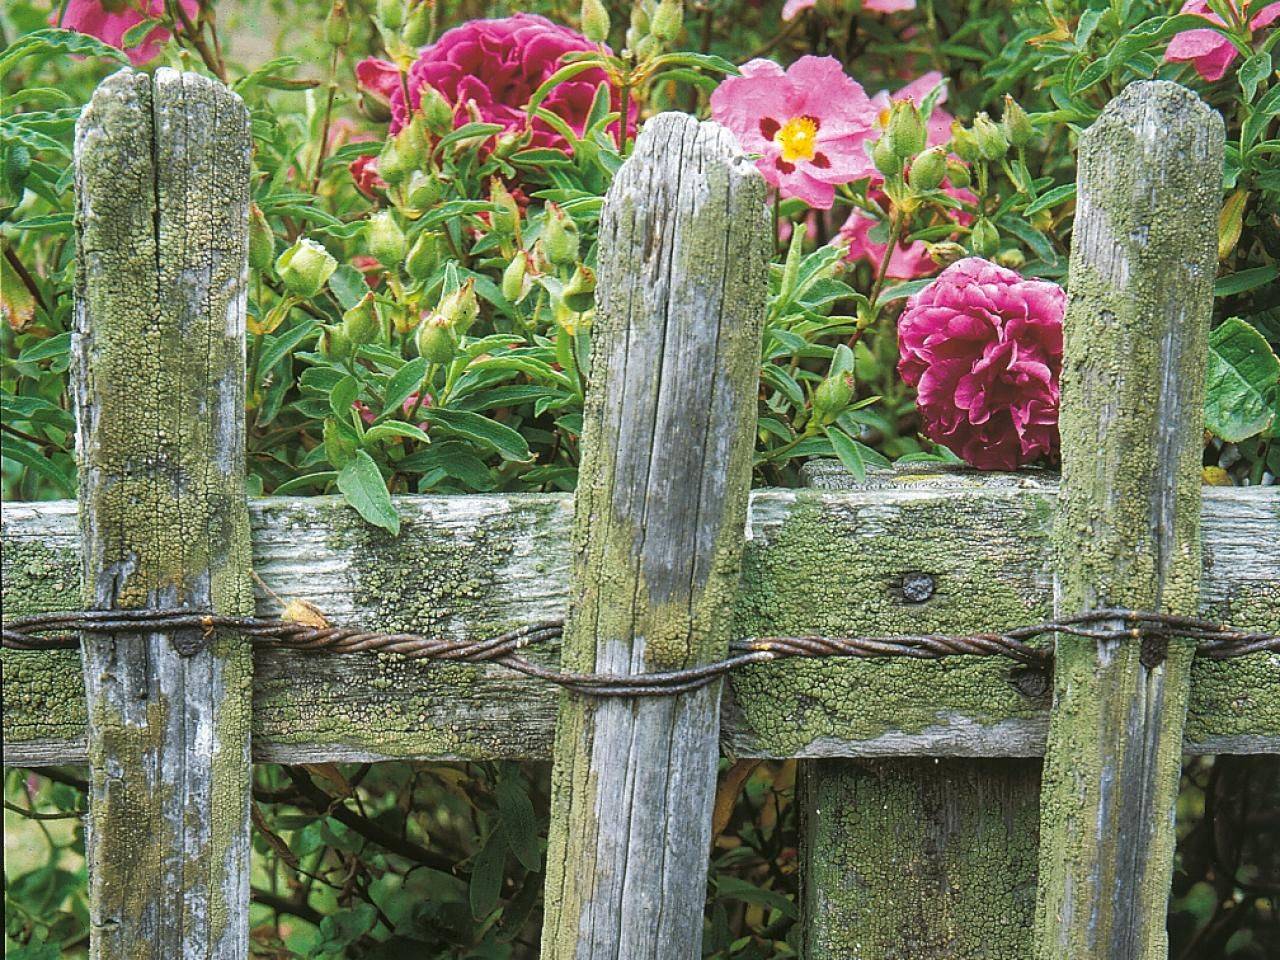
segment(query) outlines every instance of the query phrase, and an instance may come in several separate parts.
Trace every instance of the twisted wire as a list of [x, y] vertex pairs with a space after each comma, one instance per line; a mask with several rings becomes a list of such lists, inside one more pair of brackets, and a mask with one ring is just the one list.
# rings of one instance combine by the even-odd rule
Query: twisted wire
[[[319, 626], [288, 619], [228, 616], [180, 608], [136, 610], [98, 610], [37, 614], [2, 623], [4, 648], [30, 651], [79, 648], [79, 634], [166, 633], [198, 632], [205, 643], [220, 629], [249, 637], [257, 644], [316, 654], [390, 653], [413, 659], [496, 664], [595, 698], [668, 696], [696, 690], [744, 666], [790, 658], [884, 658], [937, 659], [954, 656], [1004, 657], [1028, 668], [1046, 671], [1052, 667], [1053, 649], [1028, 642], [1054, 632], [1101, 642], [1139, 641], [1145, 644], [1182, 638], [1197, 641], [1196, 655], [1218, 661], [1263, 652], [1280, 652], [1280, 635], [1236, 628], [1202, 618], [1127, 609], [1103, 609], [997, 632], [956, 635], [929, 634], [876, 637], [836, 637], [812, 635], [750, 637], [733, 641], [726, 659], [685, 669], [625, 675], [570, 672], [544, 666], [519, 654], [526, 647], [560, 639], [565, 623], [557, 618], [536, 622], [481, 640], [428, 636], [410, 632], [391, 633], [328, 625]], [[181, 649], [199, 649], [201, 643]]]

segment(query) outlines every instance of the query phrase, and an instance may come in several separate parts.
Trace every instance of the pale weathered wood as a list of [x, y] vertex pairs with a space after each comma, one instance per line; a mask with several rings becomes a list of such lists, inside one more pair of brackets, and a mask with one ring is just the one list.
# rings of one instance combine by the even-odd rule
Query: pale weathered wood
[[[1080, 139], [1078, 206], [1072, 245], [1061, 410], [1063, 477], [1057, 521], [1056, 608], [1062, 614], [1115, 606], [1196, 613], [1202, 572], [1200, 531], [1204, 377], [1213, 292], [1224, 136], [1222, 118], [1185, 88], [1164, 81], [1129, 85]], [[1194, 642], [1176, 639], [1164, 650], [1130, 640], [1098, 642], [1060, 635], [1056, 643], [1055, 692], [1044, 770], [1037, 942], [1039, 960], [1161, 960], [1167, 956], [1166, 919], [1175, 845], [1174, 820]]]
[[[813, 629], [850, 631], [942, 629], [1022, 615], [1031, 620], [1052, 612], [1050, 531], [1057, 481], [1051, 475], [929, 474], [916, 469], [874, 474], [856, 491], [755, 490], [734, 635]], [[370, 528], [335, 498], [267, 498], [250, 501], [254, 566], [274, 592], [320, 605], [336, 622], [472, 636], [564, 613], [567, 605], [572, 501], [564, 496], [396, 497], [405, 528], [397, 539]], [[324, 760], [550, 758], [557, 698], [553, 689], [502, 670], [404, 661], [394, 656], [319, 657], [260, 649], [255, 654], [253, 743], [255, 759], [292, 763]], [[1025, 698], [1008, 682], [1009, 666], [1001, 661], [953, 660], [946, 663], [863, 661], [764, 664], [739, 675], [725, 697], [721, 745], [736, 756], [1037, 756], [1043, 754], [1049, 697]], [[1280, 630], [1280, 488], [1205, 488], [1202, 613], [1254, 629]], [[79, 657], [71, 652], [40, 654], [4, 650], [4, 761], [8, 765], [84, 762], [85, 713]], [[1196, 661], [1184, 748], [1189, 753], [1280, 752], [1280, 654], [1256, 654], [1238, 661]], [[0, 510], [0, 600], [6, 616], [65, 608], [80, 574], [74, 503], [5, 503]], [[901, 577], [912, 570], [934, 574], [938, 589], [925, 604], [906, 603]], [[265, 615], [280, 609], [262, 592], [257, 607]]]
[[[78, 123], [76, 139], [78, 258], [73, 386], [76, 400], [84, 602], [96, 608], [136, 608], [181, 604], [233, 613], [252, 612], [248, 524], [244, 493], [243, 398], [249, 156], [248, 115], [239, 99], [212, 80], [163, 69], [153, 78], [126, 69], [103, 82]], [[221, 635], [204, 651], [183, 657], [173, 642], [200, 643], [200, 634], [177, 636], [130, 634], [82, 638], [90, 771], [87, 851], [92, 958], [244, 958], [248, 955], [250, 651], [244, 639]]]
[[[606, 196], [600, 227], [597, 310], [574, 525], [574, 567], [564, 661], [574, 668], [618, 675], [662, 671], [713, 661], [727, 654], [750, 485], [761, 325], [765, 308], [768, 234], [763, 181], [724, 128], [679, 113], [650, 119]], [[720, 682], [672, 697], [598, 701], [565, 694], [558, 717], [542, 950], [544, 960], [660, 960], [699, 956], [718, 751]]]
[[[1025, 960], [1031, 951], [1035, 903], [1040, 761], [1030, 758], [946, 760], [905, 758], [874, 761], [830, 760], [802, 761], [798, 772], [802, 918], [805, 960]], [[826, 490], [857, 490], [882, 483], [875, 473], [861, 484], [849, 474], [820, 460], [802, 470], [810, 485]], [[1018, 610], [1007, 611], [1005, 623], [980, 606], [957, 618], [954, 612], [945, 615], [948, 631], [1002, 629], [1017, 626]], [[939, 586], [935, 572], [909, 571], [901, 580], [904, 607], [927, 608]], [[973, 476], [975, 487], [997, 489], [1010, 485], [1009, 475]], [[913, 626], [922, 632], [937, 629], [926, 612]], [[888, 620], [870, 633], [892, 631], [895, 624]]]

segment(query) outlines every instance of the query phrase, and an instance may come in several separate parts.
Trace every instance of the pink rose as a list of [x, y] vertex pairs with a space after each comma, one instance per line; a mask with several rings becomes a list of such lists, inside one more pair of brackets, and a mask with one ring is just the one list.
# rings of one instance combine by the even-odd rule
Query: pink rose
[[968, 463], [982, 469], [1014, 469], [1043, 456], [1056, 457], [1059, 441], [1057, 430], [1065, 292], [1055, 283], [1025, 278], [981, 258], [965, 258], [949, 266], [927, 288], [909, 299], [898, 325], [900, 357], [898, 371], [905, 383], [916, 388], [923, 435], [949, 448]]
[[804, 56], [785, 71], [778, 64], [762, 59], [752, 60], [741, 68], [742, 76], [725, 78], [711, 96], [712, 117], [733, 132], [744, 152], [763, 155], [756, 165], [768, 183], [778, 189], [782, 197], [797, 197], [816, 208], [829, 209], [834, 201], [834, 187], [875, 173], [864, 143], [874, 137], [875, 110], [863, 87], [844, 73], [839, 61], [831, 57]]
[[[915, 9], [916, 0], [864, 0], [862, 7], [864, 11], [884, 14]], [[818, 0], [787, 0], [782, 12], [782, 19], [788, 21], [792, 20], [800, 13], [815, 6]]]
[[[107, 4], [101, 0], [69, 0], [60, 23], [56, 6], [49, 19], [48, 23], [94, 37], [117, 48], [122, 47], [123, 39], [128, 30], [147, 19], [158, 18], [165, 14], [165, 0], [116, 0]], [[140, 65], [153, 59], [172, 34], [164, 27], [156, 26], [146, 34], [141, 43], [124, 51], [134, 65]], [[181, 0], [182, 9], [194, 21], [198, 11], [198, 0]]]
[[[357, 80], [367, 94], [387, 103], [391, 111], [391, 133], [397, 133], [408, 120], [404, 89], [408, 87], [411, 108], [418, 109], [422, 87], [430, 84], [454, 106], [456, 126], [471, 120], [468, 104], [472, 104], [481, 120], [501, 125], [508, 132], [526, 129], [525, 107], [535, 90], [562, 65], [562, 56], [573, 51], [594, 51], [600, 48], [574, 31], [534, 14], [521, 13], [502, 19], [472, 20], [443, 34], [435, 43], [423, 49], [409, 71], [406, 84], [393, 64], [370, 58], [357, 65]], [[562, 118], [577, 133], [582, 133], [599, 85], [609, 82], [603, 71], [592, 68], [556, 86], [542, 103], [542, 107]], [[566, 149], [565, 139], [544, 120], [533, 119], [531, 146]], [[632, 105], [629, 122], [634, 123], [636, 108]], [[614, 107], [618, 108], [620, 96], [614, 91]]]
[[[1203, 28], [1186, 30], [1173, 37], [1165, 51], [1165, 59], [1170, 62], [1192, 62], [1200, 76], [1211, 83], [1220, 80], [1241, 53], [1227, 36], [1215, 29]], [[1258, 0], [1247, 1], [1242, 4], [1239, 0], [1228, 0], [1251, 30], [1257, 30], [1272, 25], [1280, 16], [1280, 1], [1264, 5]], [[1181, 13], [1198, 15], [1219, 26], [1225, 26], [1224, 22], [1209, 6], [1206, 0], [1186, 0], [1181, 9]]]

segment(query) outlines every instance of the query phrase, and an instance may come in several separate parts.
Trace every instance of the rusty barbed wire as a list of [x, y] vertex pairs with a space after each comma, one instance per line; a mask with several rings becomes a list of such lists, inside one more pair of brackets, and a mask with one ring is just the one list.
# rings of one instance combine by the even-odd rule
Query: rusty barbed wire
[[1261, 652], [1280, 652], [1280, 635], [1239, 629], [1206, 619], [1148, 611], [1103, 609], [997, 632], [956, 635], [929, 634], [876, 637], [836, 637], [812, 635], [750, 637], [733, 641], [727, 659], [679, 670], [628, 675], [578, 673], [545, 666], [519, 655], [526, 647], [559, 639], [564, 632], [564, 620], [551, 619], [533, 623], [481, 640], [435, 637], [409, 632], [383, 632], [331, 625], [316, 608], [303, 604], [306, 620], [231, 616], [180, 608], [137, 610], [98, 610], [39, 614], [3, 622], [3, 647], [28, 651], [78, 648], [80, 634], [152, 633], [199, 634], [199, 641], [176, 644], [183, 653], [195, 652], [221, 630], [248, 636], [258, 644], [317, 654], [391, 653], [411, 659], [496, 664], [586, 695], [598, 697], [668, 696], [698, 689], [744, 666], [794, 658], [885, 658], [938, 659], [955, 656], [1003, 657], [1026, 667], [1046, 671], [1052, 667], [1053, 649], [1028, 642], [1054, 632], [1099, 641], [1137, 640], [1147, 647], [1180, 638], [1197, 641], [1196, 655], [1219, 661]]

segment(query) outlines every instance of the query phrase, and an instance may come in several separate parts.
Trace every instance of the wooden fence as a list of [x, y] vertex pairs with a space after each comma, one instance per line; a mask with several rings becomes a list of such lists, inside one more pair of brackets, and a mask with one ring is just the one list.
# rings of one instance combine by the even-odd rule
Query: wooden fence
[[[763, 182], [719, 127], [674, 114], [651, 119], [609, 193], [601, 227], [597, 321], [579, 494], [399, 498], [400, 537], [368, 527], [333, 498], [245, 500], [243, 395], [249, 139], [246, 111], [235, 96], [209, 80], [161, 69], [153, 78], [126, 70], [102, 83], [77, 131], [79, 268], [74, 376], [81, 480], [79, 502], [3, 505], [3, 603], [8, 617], [83, 604], [95, 607], [189, 606], [252, 613], [251, 568], [278, 594], [314, 601], [336, 622], [472, 637], [568, 612], [564, 665], [626, 675], [722, 659], [730, 637], [804, 632], [860, 636], [1000, 630], [1059, 614], [1116, 605], [1203, 614], [1255, 629], [1280, 630], [1280, 490], [1200, 488], [1203, 383], [1223, 145], [1221, 118], [1182, 87], [1160, 82], [1131, 85], [1083, 137], [1063, 381], [1063, 475], [884, 472], [859, 485], [824, 463], [809, 466], [810, 490], [749, 490], [768, 245]], [[490, 665], [436, 664], [374, 654], [310, 656], [222, 636], [188, 656], [200, 636], [84, 636], [81, 652], [3, 652], [5, 764], [89, 763], [92, 956], [243, 959], [249, 946], [249, 762], [484, 759], [555, 760], [543, 957], [671, 960], [699, 957], [717, 755], [801, 758], [802, 923], [808, 959], [1150, 960], [1163, 956], [1181, 753], [1280, 753], [1280, 653], [1224, 661], [1194, 659], [1190, 641], [1172, 641], [1163, 659], [1133, 643], [1059, 638], [1052, 679], [996, 658], [795, 660], [748, 667], [726, 684], [661, 698], [590, 700]]]

